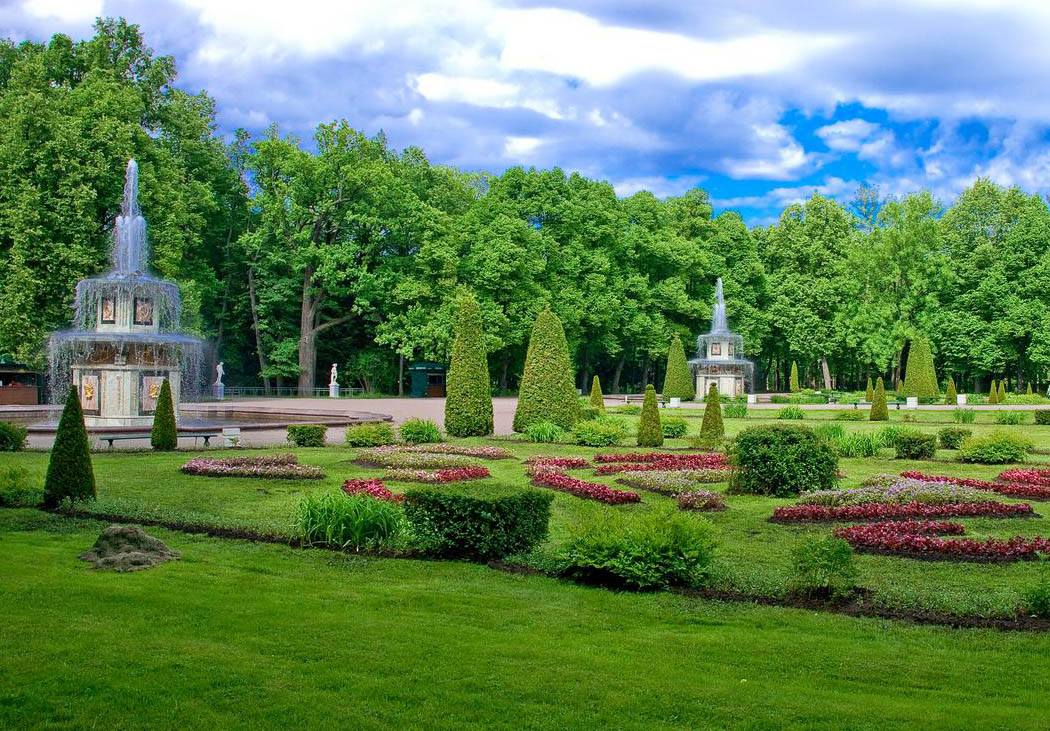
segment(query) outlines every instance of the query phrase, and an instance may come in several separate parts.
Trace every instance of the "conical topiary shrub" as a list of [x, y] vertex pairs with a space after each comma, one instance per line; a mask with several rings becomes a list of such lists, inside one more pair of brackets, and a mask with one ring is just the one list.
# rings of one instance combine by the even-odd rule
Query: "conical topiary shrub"
[[1005, 378], [999, 382], [999, 388], [997, 398], [997, 404], [1005, 404], [1006, 400], [1007, 390], [1006, 392]]
[[1033, 395], [1033, 390], [1032, 383], [1029, 381], [1027, 385], [1026, 394], [1026, 395], [1030, 396]]
[[994, 378], [991, 382], [989, 391], [988, 402], [990, 405], [994, 405], [998, 403], [998, 389], [997, 382]]
[[903, 395], [904, 391], [904, 384], [902, 380], [898, 379], [896, 383], [896, 388], [895, 392], [899, 395]]
[[663, 435], [655, 389], [653, 385], [649, 384], [645, 391], [638, 431], [637, 446], [646, 447], [657, 447], [663, 445]]
[[874, 391], [874, 395], [870, 411], [870, 421], [881, 421], [888, 420], [889, 416], [883, 379], [878, 377]]
[[871, 403], [874, 397], [874, 390], [872, 380], [870, 376], [868, 376], [866, 386], [865, 396], [865, 400]]
[[932, 353], [929, 340], [922, 336], [917, 336], [912, 341], [908, 357], [905, 377], [904, 392], [906, 396], [914, 396], [920, 398], [935, 398], [938, 394], [938, 388]]
[[792, 360], [790, 375], [789, 388], [791, 393], [796, 393], [800, 391], [798, 373], [797, 363]]
[[953, 379], [950, 375], [949, 377], [946, 389], [945, 404], [948, 405], [953, 405], [957, 404], [957, 390]]
[[73, 386], [70, 391], [58, 425], [45, 479], [44, 494], [44, 507], [57, 508], [66, 499], [73, 501], [94, 499], [96, 495], [95, 481], [89, 451], [89, 444], [77, 388]]
[[714, 442], [724, 437], [724, 425], [720, 399], [716, 384], [712, 381], [705, 399], [705, 409], [700, 433], [705, 442]]
[[664, 399], [679, 398], [684, 401], [694, 400], [696, 395], [690, 367], [687, 362], [683, 346], [679, 336], [675, 334], [671, 342], [669, 349], [663, 392]]
[[605, 407], [603, 395], [598, 375], [595, 375], [592, 380], [592, 383], [589, 400], [589, 407], [597, 409], [601, 413], [605, 413]]
[[174, 408], [169, 381], [166, 377], [163, 381], [156, 405], [151, 433], [151, 445], [154, 450], [163, 451], [171, 451], [177, 448], [177, 431]]
[[451, 359], [446, 381], [446, 395], [444, 424], [447, 434], [456, 437], [484, 436], [493, 433], [493, 409], [487, 355], [485, 344], [481, 311], [476, 299], [470, 294], [461, 297], [456, 319]]
[[528, 347], [524, 371], [519, 389], [519, 398], [513, 422], [513, 431], [520, 432], [535, 422], [549, 421], [565, 429], [571, 429], [579, 419], [579, 407], [565, 334], [561, 322], [549, 308], [545, 308], [537, 317], [532, 330]]

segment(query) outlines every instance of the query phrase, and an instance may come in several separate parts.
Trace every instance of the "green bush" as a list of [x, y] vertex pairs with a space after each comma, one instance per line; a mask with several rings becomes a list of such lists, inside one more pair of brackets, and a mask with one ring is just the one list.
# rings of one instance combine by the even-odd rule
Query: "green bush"
[[551, 504], [554, 497], [551, 492], [530, 489], [490, 497], [448, 492], [440, 489], [424, 488], [407, 491], [405, 501], [405, 514], [422, 549], [432, 555], [487, 560], [527, 551], [547, 539]]
[[947, 383], [945, 399], [944, 403], [947, 405], [955, 405], [957, 402], [957, 392], [955, 383], [953, 378], [950, 375]]
[[812, 537], [792, 548], [792, 571], [790, 586], [792, 590], [811, 596], [830, 597], [834, 598], [846, 596], [852, 593], [859, 576], [852, 549], [844, 539], [831, 536]]
[[998, 386], [997, 381], [993, 379], [990, 386], [988, 398], [988, 405], [994, 405], [998, 403]]
[[786, 404], [790, 403], [790, 397], [783, 395], [775, 394], [770, 396], [770, 403], [777, 404]]
[[442, 433], [439, 427], [432, 421], [419, 418], [411, 418], [402, 423], [397, 430], [401, 440], [409, 444], [421, 444], [434, 443], [442, 441]]
[[934, 398], [938, 396], [938, 384], [929, 339], [923, 336], [917, 336], [911, 342], [906, 368], [904, 390], [906, 396], [913, 396], [921, 398]]
[[844, 421], [857, 422], [867, 420], [867, 412], [857, 409], [853, 409], [855, 410], [835, 412], [834, 418], [839, 421]]
[[874, 398], [874, 389], [871, 377], [868, 376], [866, 386], [865, 395], [864, 399], [870, 403]]
[[395, 440], [395, 435], [392, 425], [386, 422], [351, 425], [346, 430], [346, 443], [353, 447], [373, 447], [393, 444]]
[[746, 419], [748, 412], [748, 406], [746, 402], [732, 402], [725, 405], [722, 409], [722, 414], [724, 418], [742, 419]]
[[722, 409], [717, 388], [715, 383], [711, 383], [706, 397], [704, 414], [700, 432], [703, 437], [710, 441], [721, 439], [725, 433], [722, 415]]
[[998, 392], [997, 397], [997, 403], [1001, 404], [1005, 403], [1007, 397], [1005, 383], [1005, 378], [999, 384]]
[[588, 420], [592, 420], [597, 418], [605, 413], [604, 409], [597, 409], [597, 408], [589, 406], [581, 406], [579, 412], [580, 420], [584, 421]]
[[525, 436], [532, 441], [542, 443], [551, 443], [556, 442], [564, 438], [566, 433], [560, 426], [551, 422], [544, 421], [533, 423], [526, 428], [524, 432]]
[[896, 458], [914, 460], [931, 459], [935, 456], [937, 445], [937, 439], [935, 435], [913, 430], [906, 430], [898, 434], [894, 440], [893, 445], [896, 451]]
[[578, 423], [572, 431], [572, 439], [574, 443], [579, 445], [596, 447], [613, 446], [617, 445], [627, 436], [628, 430], [626, 423], [621, 419], [610, 417], [604, 417], [594, 420]]
[[77, 389], [74, 385], [70, 390], [61, 416], [52, 448], [44, 485], [44, 505], [48, 508], [57, 508], [64, 501], [93, 500], [96, 496], [95, 480], [90, 456], [88, 439]]
[[177, 449], [177, 428], [172, 395], [169, 381], [166, 377], [162, 383], [156, 406], [151, 432], [151, 445], [154, 450], [161, 451], [171, 451]]
[[958, 459], [962, 462], [988, 464], [1000, 464], [1020, 462], [1025, 461], [1027, 454], [1034, 446], [1033, 442], [1023, 436], [1003, 431], [997, 431], [985, 436], [966, 439], [960, 447]]
[[626, 404], [618, 407], [615, 411], [619, 414], [628, 415], [639, 415], [641, 412], [641, 407], [637, 405], [633, 404]]
[[665, 416], [661, 418], [661, 427], [664, 438], [681, 438], [685, 436], [688, 430], [688, 426], [686, 420], [680, 417], [671, 417]]
[[1027, 420], [1027, 414], [1022, 411], [1003, 411], [995, 413], [995, 423], [999, 425], [1019, 425], [1024, 424]]
[[0, 467], [0, 506], [7, 507], [37, 507], [43, 503], [43, 490], [38, 487], [31, 486], [28, 471], [23, 468], [15, 466]]
[[746, 428], [733, 440], [730, 450], [731, 475], [730, 486], [734, 491], [782, 497], [787, 497], [810, 491], [832, 489], [838, 478], [838, 457], [830, 445], [817, 437], [811, 429], [801, 425], [760, 425]]
[[1038, 583], [1025, 590], [1022, 594], [1022, 609], [1027, 614], [1045, 618], [1050, 618], [1050, 577], [1046, 576], [1046, 572], [1044, 568], [1044, 576]]
[[802, 420], [805, 418], [805, 414], [804, 410], [797, 406], [789, 406], [779, 410], [776, 418], [782, 420]]
[[1048, 402], [1047, 398], [1039, 394], [1012, 394], [1005, 397], [1004, 403], [1008, 405], [1046, 405]]
[[1050, 409], [1039, 409], [1034, 412], [1035, 423], [1038, 425], [1050, 425]]
[[877, 380], [873, 399], [869, 414], [870, 421], [888, 421], [889, 417], [886, 399], [886, 394], [883, 380], [880, 376]]
[[939, 430], [938, 435], [940, 446], [945, 449], [956, 450], [960, 447], [964, 440], [972, 436], [972, 430], [959, 427], [945, 427]]
[[18, 425], [12, 423], [0, 421], [0, 452], [11, 452], [20, 451], [25, 448], [27, 441], [27, 429]]
[[679, 337], [676, 333], [672, 339], [669, 349], [662, 395], [664, 399], [679, 398], [684, 401], [696, 399], [695, 385], [690, 368], [688, 364], [682, 343]]
[[560, 555], [560, 572], [563, 576], [586, 583], [642, 590], [650, 590], [676, 586], [694, 587], [702, 584], [715, 551], [714, 528], [707, 520], [664, 506], [649, 512], [627, 516], [623, 512], [604, 510], [591, 513]]
[[460, 297], [454, 331], [454, 339], [446, 381], [445, 428], [450, 435], [456, 437], [484, 436], [493, 433], [493, 411], [487, 354], [481, 309], [473, 295], [466, 294]]
[[953, 410], [953, 420], [957, 423], [974, 423], [976, 413], [973, 408], [957, 408]]
[[378, 549], [387, 547], [404, 532], [404, 517], [400, 508], [393, 503], [363, 495], [348, 496], [339, 492], [328, 492], [319, 494], [309, 494], [300, 499], [296, 509], [293, 528], [294, 535], [307, 545], [325, 546], [347, 550]]
[[646, 388], [638, 430], [637, 445], [643, 447], [657, 447], [663, 444], [663, 434], [655, 390], [651, 383]]
[[592, 381], [591, 391], [589, 397], [589, 406], [595, 409], [601, 414], [605, 414], [605, 405], [599, 377], [595, 375]]
[[795, 393], [800, 390], [797, 363], [792, 360], [789, 382], [789, 389], [791, 393]]
[[786, 402], [792, 404], [824, 404], [828, 403], [828, 396], [824, 394], [806, 390], [798, 393], [792, 394], [788, 397]]
[[524, 369], [519, 389], [519, 396], [512, 429], [521, 433], [529, 424], [539, 421], [550, 421], [566, 429], [571, 429], [579, 419], [577, 397], [567, 343], [562, 324], [556, 315], [546, 308], [537, 317], [531, 333]]
[[299, 447], [324, 447], [326, 443], [327, 427], [323, 425], [304, 424], [298, 425], [289, 425], [287, 429], [287, 441]]

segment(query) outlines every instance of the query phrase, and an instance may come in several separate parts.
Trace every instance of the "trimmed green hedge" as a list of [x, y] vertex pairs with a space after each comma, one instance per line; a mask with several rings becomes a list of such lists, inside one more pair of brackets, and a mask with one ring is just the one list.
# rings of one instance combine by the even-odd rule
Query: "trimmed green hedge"
[[52, 448], [44, 485], [44, 505], [48, 508], [57, 508], [65, 500], [73, 501], [95, 499], [96, 495], [95, 479], [89, 452], [89, 443], [77, 388], [72, 386], [61, 416]]
[[531, 333], [524, 370], [520, 384], [518, 402], [513, 422], [513, 430], [520, 433], [530, 424], [540, 421], [550, 421], [566, 429], [571, 429], [579, 419], [579, 407], [567, 342], [561, 322], [555, 314], [547, 307], [537, 317]]
[[883, 379], [880, 376], [877, 380], [872, 403], [869, 414], [870, 421], [889, 421], [889, 416], [886, 395]]
[[937, 445], [937, 436], [915, 430], [906, 430], [899, 433], [893, 438], [893, 445], [897, 459], [908, 459], [912, 460], [931, 459], [935, 456]]
[[720, 440], [724, 435], [724, 426], [721, 403], [716, 384], [711, 382], [705, 402], [705, 408], [700, 433], [707, 441]]
[[955, 450], [960, 448], [964, 440], [972, 436], [972, 430], [960, 427], [945, 427], [939, 430], [938, 434], [940, 446], [945, 449]]
[[393, 444], [395, 440], [395, 435], [392, 424], [385, 422], [352, 425], [347, 427], [345, 439], [347, 444], [352, 447], [368, 447], [383, 446]]
[[457, 437], [484, 436], [493, 433], [493, 409], [481, 310], [473, 295], [464, 295], [460, 301], [455, 328], [455, 336], [447, 378], [444, 425], [449, 435]]
[[177, 428], [172, 395], [169, 381], [166, 377], [163, 381], [156, 405], [151, 433], [151, 445], [154, 450], [161, 451], [171, 451], [177, 449]]
[[692, 400], [696, 398], [695, 386], [690, 368], [688, 364], [682, 343], [679, 336], [675, 334], [669, 347], [665, 378], [662, 395], [664, 399], [679, 398], [684, 401]]
[[648, 384], [645, 391], [638, 431], [637, 445], [643, 447], [657, 447], [663, 444], [663, 434], [655, 390], [652, 384]]
[[730, 485], [733, 491], [783, 497], [789, 497], [808, 491], [832, 489], [838, 478], [838, 457], [834, 449], [805, 425], [755, 425], [743, 430], [733, 441], [730, 448], [730, 462], [732, 467]]
[[308, 424], [303, 424], [299, 425], [289, 425], [287, 428], [287, 441], [299, 447], [325, 447], [326, 441], [327, 427], [322, 425]]

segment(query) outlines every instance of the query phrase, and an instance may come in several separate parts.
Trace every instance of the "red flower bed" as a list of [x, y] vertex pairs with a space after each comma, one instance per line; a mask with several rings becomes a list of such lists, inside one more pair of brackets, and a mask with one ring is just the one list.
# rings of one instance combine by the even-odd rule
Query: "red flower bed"
[[1004, 482], [1022, 483], [1027, 485], [1050, 486], [1050, 470], [1044, 469], [1011, 469], [1003, 471], [998, 477], [998, 480]]
[[546, 467], [564, 469], [576, 469], [589, 467], [590, 463], [587, 459], [579, 457], [562, 457], [538, 455], [534, 455], [526, 459], [527, 463], [535, 467]]
[[1032, 508], [1026, 504], [980, 503], [931, 504], [916, 502], [905, 504], [869, 503], [831, 507], [820, 505], [798, 505], [775, 508], [772, 521], [881, 521], [912, 518], [977, 517], [1011, 517], [1033, 514]]
[[855, 549], [863, 551], [896, 553], [906, 555], [915, 555], [964, 560], [1005, 560], [1034, 559], [1037, 553], [1050, 550], [1050, 539], [1038, 537], [1031, 539], [1019, 536], [1008, 539], [987, 538], [983, 540], [963, 538], [946, 539], [935, 537], [942, 535], [963, 535], [966, 528], [960, 524], [950, 522], [910, 521], [894, 522], [890, 521], [837, 528], [833, 534], [844, 539]]
[[1026, 482], [1015, 478], [1017, 473], [1037, 473], [1046, 471], [1032, 470], [1007, 470], [1000, 474], [999, 479], [1004, 481], [1004, 476], [1013, 477], [1012, 482], [992, 482], [968, 478], [957, 478], [948, 476], [930, 475], [914, 471], [901, 473], [902, 477], [921, 480], [927, 482], [937, 482], [950, 483], [998, 493], [1007, 496], [1039, 500], [1050, 500], [1050, 487], [1043, 487], [1038, 484], [1016, 484]]
[[725, 455], [718, 453], [706, 453], [704, 454], [674, 455], [658, 454], [644, 461], [612, 462], [608, 457], [617, 457], [625, 455], [605, 455], [606, 459], [601, 459], [602, 455], [596, 456], [595, 461], [603, 463], [596, 468], [596, 474], [610, 474], [633, 471], [664, 471], [718, 469], [727, 469], [728, 465]]
[[591, 499], [612, 505], [641, 502], [637, 492], [620, 491], [601, 484], [587, 482], [565, 474], [554, 469], [544, 468], [530, 470], [533, 484], [567, 492], [582, 498]]
[[379, 479], [347, 479], [342, 486], [343, 491], [348, 495], [366, 495], [381, 500], [392, 502], [398, 502], [404, 499], [404, 495], [394, 493], [387, 489]]

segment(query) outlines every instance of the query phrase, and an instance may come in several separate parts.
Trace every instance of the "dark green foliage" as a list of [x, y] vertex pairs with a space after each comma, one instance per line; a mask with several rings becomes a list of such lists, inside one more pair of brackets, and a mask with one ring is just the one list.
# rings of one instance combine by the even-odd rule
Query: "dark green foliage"
[[797, 365], [796, 361], [792, 361], [790, 373], [789, 389], [791, 393], [796, 393], [800, 391]]
[[754, 425], [745, 429], [733, 440], [730, 450], [731, 474], [730, 484], [733, 491], [785, 497], [815, 490], [833, 489], [838, 477], [838, 458], [833, 448], [826, 442], [818, 438], [811, 429], [801, 425], [778, 425]]
[[713, 527], [707, 520], [699, 519], [666, 507], [651, 512], [626, 516], [622, 512], [605, 510], [591, 514], [579, 532], [573, 537], [560, 557], [560, 571], [563, 576], [585, 583], [641, 590], [650, 590], [675, 586], [693, 587], [702, 584], [706, 570], [713, 558], [716, 546]]
[[935, 456], [937, 444], [937, 437], [932, 434], [909, 429], [898, 433], [894, 440], [893, 445], [896, 451], [896, 458], [914, 460], [931, 459]]
[[402, 423], [397, 430], [402, 441], [411, 444], [419, 444], [434, 443], [442, 441], [442, 434], [440, 429], [433, 421], [419, 418], [411, 418]]
[[0, 421], [0, 452], [7, 452], [19, 451], [25, 448], [27, 438], [27, 429], [21, 426], [12, 423]]
[[450, 492], [445, 489], [424, 488], [406, 491], [405, 513], [423, 550], [432, 555], [487, 560], [527, 551], [546, 540], [553, 493], [530, 489], [492, 497], [483, 497]]
[[162, 383], [161, 389], [157, 401], [151, 433], [151, 445], [154, 450], [163, 451], [171, 451], [177, 449], [177, 429], [173, 401], [169, 381], [166, 377]]
[[487, 355], [480, 308], [474, 296], [466, 295], [460, 299], [450, 364], [447, 374], [444, 427], [450, 436], [459, 437], [484, 436], [493, 433], [493, 412]]
[[678, 417], [671, 417], [665, 416], [661, 418], [661, 427], [664, 438], [679, 438], [684, 437], [688, 430], [687, 422], [684, 418]]
[[388, 546], [404, 532], [404, 517], [400, 508], [389, 502], [362, 495], [349, 496], [337, 491], [303, 496], [297, 506], [293, 529], [293, 534], [307, 545], [325, 546], [347, 550], [380, 549]]
[[598, 375], [595, 375], [592, 380], [592, 384], [589, 399], [589, 406], [598, 410], [604, 414], [605, 412], [605, 407], [603, 395], [600, 382]]
[[949, 376], [948, 383], [947, 383], [945, 399], [944, 403], [947, 405], [956, 405], [958, 396], [955, 383], [953, 377]]
[[959, 449], [965, 439], [972, 436], [972, 430], [960, 427], [944, 427], [938, 431], [938, 437], [941, 448], [945, 449], [954, 450]]
[[994, 405], [998, 403], [998, 387], [997, 382], [994, 378], [991, 383], [989, 392], [988, 401], [989, 405]]
[[561, 427], [551, 422], [535, 422], [527, 427], [524, 432], [525, 436], [530, 440], [541, 443], [552, 443], [563, 439], [566, 433]]
[[539, 421], [550, 421], [566, 429], [571, 429], [579, 419], [577, 398], [567, 343], [561, 321], [547, 307], [537, 316], [530, 338], [513, 425], [514, 431], [521, 432], [530, 424]]
[[628, 430], [626, 423], [621, 419], [610, 417], [602, 417], [597, 419], [578, 423], [572, 431], [572, 439], [575, 444], [594, 447], [613, 446], [618, 445], [627, 436]]
[[904, 392], [906, 396], [913, 396], [921, 398], [935, 398], [938, 394], [938, 386], [929, 339], [923, 336], [918, 336], [912, 340], [907, 362]]
[[669, 349], [663, 390], [662, 394], [665, 400], [672, 398], [679, 398], [684, 401], [692, 400], [696, 398], [695, 386], [690, 368], [688, 364], [682, 343], [677, 333], [672, 339]]
[[794, 591], [808, 595], [822, 597], [840, 597], [848, 595], [853, 591], [859, 575], [851, 546], [843, 539], [829, 536], [810, 537], [792, 549], [792, 576], [790, 584]]
[[715, 384], [711, 382], [705, 401], [705, 407], [703, 419], [701, 426], [701, 435], [708, 439], [721, 439], [724, 435], [724, 427], [721, 404], [717, 388]]
[[870, 375], [867, 380], [865, 395], [865, 400], [869, 402], [869, 403], [873, 401], [874, 397], [874, 390], [872, 381]]
[[372, 447], [394, 444], [395, 436], [392, 424], [385, 422], [352, 425], [346, 428], [346, 443], [352, 447]]
[[1028, 453], [1033, 447], [1033, 443], [1023, 436], [1005, 431], [998, 431], [984, 436], [967, 438], [959, 449], [958, 459], [962, 462], [988, 464], [1020, 463], [1025, 461]]
[[94, 499], [96, 495], [95, 481], [89, 451], [89, 443], [77, 390], [74, 385], [70, 391], [60, 419], [51, 453], [44, 485], [44, 505], [48, 508], [56, 508], [65, 500], [75, 501]]
[[1035, 423], [1038, 425], [1050, 425], [1050, 409], [1039, 409], [1034, 412]]
[[38, 507], [43, 501], [43, 492], [40, 487], [31, 485], [29, 474], [24, 468], [13, 466], [0, 467], [0, 507]]
[[877, 380], [871, 407], [870, 408], [870, 421], [887, 421], [889, 416], [883, 379], [880, 376]]
[[299, 447], [325, 447], [326, 441], [327, 427], [322, 425], [304, 424], [298, 425], [289, 425], [287, 429], [287, 441]]
[[663, 435], [655, 389], [651, 383], [646, 387], [638, 430], [637, 445], [644, 447], [657, 447], [663, 444]]

